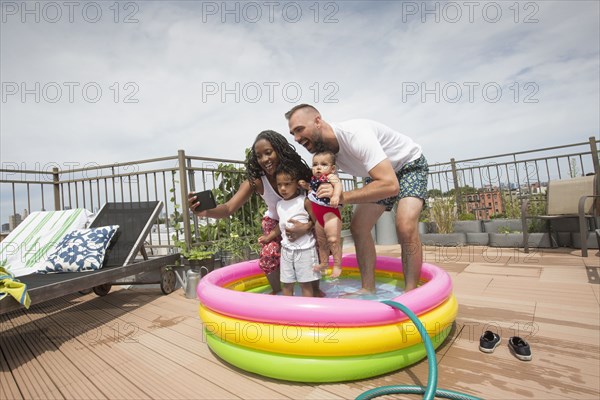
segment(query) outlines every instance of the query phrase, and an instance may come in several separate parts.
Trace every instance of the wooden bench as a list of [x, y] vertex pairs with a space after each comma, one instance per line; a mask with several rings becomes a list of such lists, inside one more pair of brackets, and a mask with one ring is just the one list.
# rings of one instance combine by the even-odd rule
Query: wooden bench
[[564, 219], [571, 219], [577, 223], [581, 241], [582, 256], [587, 258], [587, 233], [598, 228], [596, 219], [600, 214], [600, 196], [598, 192], [598, 183], [595, 175], [560, 180], [549, 181], [546, 196], [546, 215], [528, 215], [529, 199], [524, 198], [521, 207], [523, 238], [523, 245], [525, 252], [529, 252], [528, 235], [528, 219], [537, 219], [544, 220], [552, 243], [552, 222]]

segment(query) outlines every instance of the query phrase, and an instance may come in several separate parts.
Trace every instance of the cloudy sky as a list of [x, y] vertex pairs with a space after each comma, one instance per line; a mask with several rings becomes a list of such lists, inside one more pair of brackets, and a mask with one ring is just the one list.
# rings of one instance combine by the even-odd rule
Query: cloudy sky
[[28, 170], [50, 163], [65, 165], [107, 164], [174, 155], [179, 148], [194, 156], [240, 159], [259, 131], [269, 128], [287, 134], [284, 112], [301, 101], [314, 104], [329, 122], [361, 117], [378, 120], [408, 135], [421, 144], [430, 163], [586, 141], [591, 136], [599, 136], [599, 36], [599, 1], [462, 2], [384, 1], [273, 1], [239, 2], [162, 1], [28, 2], [2, 0], [0, 40], [1, 122], [0, 156], [3, 167], [17, 165]]

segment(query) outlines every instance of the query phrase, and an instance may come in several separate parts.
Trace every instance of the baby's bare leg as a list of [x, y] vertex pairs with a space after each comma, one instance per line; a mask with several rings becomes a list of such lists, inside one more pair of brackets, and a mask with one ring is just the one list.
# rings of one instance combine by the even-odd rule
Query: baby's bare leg
[[315, 226], [316, 237], [318, 244], [319, 264], [313, 266], [313, 270], [318, 271], [324, 270], [328, 268], [329, 252], [329, 248], [324, 228], [318, 222]]
[[342, 253], [341, 244], [341, 232], [342, 222], [334, 213], [327, 213], [324, 217], [325, 222], [324, 231], [327, 243], [327, 246], [333, 257], [333, 271], [331, 277], [334, 278], [339, 277], [342, 271], [341, 264]]

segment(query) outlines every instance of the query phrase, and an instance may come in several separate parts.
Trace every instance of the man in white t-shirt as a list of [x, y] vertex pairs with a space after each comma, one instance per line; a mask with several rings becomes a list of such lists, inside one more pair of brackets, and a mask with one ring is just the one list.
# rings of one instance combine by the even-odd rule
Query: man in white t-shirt
[[[359, 119], [330, 124], [323, 120], [318, 110], [304, 103], [293, 108], [285, 114], [290, 131], [296, 142], [304, 146], [311, 154], [321, 150], [329, 150], [336, 154], [337, 165], [343, 172], [359, 177], [366, 177], [366, 186], [342, 194], [339, 204], [358, 204], [353, 216], [350, 229], [353, 236], [362, 279], [362, 292], [375, 293], [375, 263], [376, 257], [375, 244], [370, 231], [384, 211], [391, 210], [394, 204], [398, 203], [396, 214], [396, 226], [399, 242], [402, 246], [402, 256], [406, 291], [416, 288], [420, 275], [422, 260], [422, 249], [418, 229], [418, 219], [427, 196], [427, 180], [428, 166], [420, 146], [407, 137], [378, 122], [364, 119]], [[330, 197], [333, 193], [332, 185], [320, 185], [318, 192], [318, 197]]]

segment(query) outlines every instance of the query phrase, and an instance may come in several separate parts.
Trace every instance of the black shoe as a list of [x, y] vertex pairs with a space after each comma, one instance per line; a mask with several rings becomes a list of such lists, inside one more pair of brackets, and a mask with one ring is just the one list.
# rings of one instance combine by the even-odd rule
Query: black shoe
[[531, 350], [529, 344], [524, 340], [519, 337], [515, 336], [510, 338], [508, 344], [509, 349], [510, 349], [514, 356], [523, 361], [530, 361], [532, 358]]
[[501, 339], [499, 335], [493, 332], [489, 331], [485, 331], [483, 335], [480, 338], [480, 343], [479, 348], [482, 352], [489, 353], [493, 353], [495, 349], [501, 341]]

